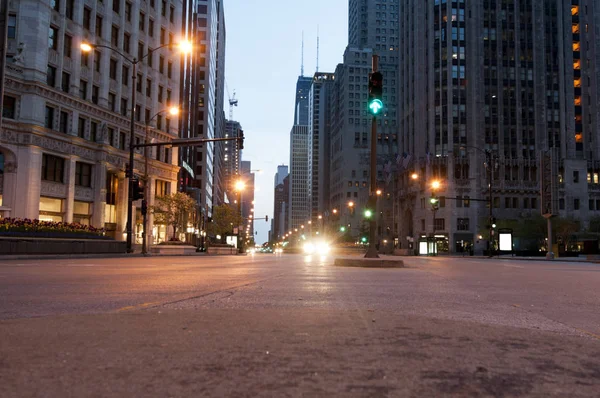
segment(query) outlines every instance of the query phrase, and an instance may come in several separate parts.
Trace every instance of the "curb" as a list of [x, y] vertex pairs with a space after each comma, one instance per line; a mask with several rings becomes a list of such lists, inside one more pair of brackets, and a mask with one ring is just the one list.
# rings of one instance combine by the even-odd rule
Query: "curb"
[[337, 258], [333, 261], [335, 266], [349, 267], [372, 268], [404, 268], [404, 260], [382, 259], [375, 259], [355, 258], [351, 259], [347, 258]]

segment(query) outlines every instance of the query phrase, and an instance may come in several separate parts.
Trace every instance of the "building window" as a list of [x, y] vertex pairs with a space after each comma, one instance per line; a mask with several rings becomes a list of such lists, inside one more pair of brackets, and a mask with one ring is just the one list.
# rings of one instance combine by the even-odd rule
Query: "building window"
[[7, 34], [9, 39], [13, 39], [16, 38], [16, 19], [17, 19], [15, 14], [10, 14], [8, 20]]
[[99, 86], [93, 85], [92, 90], [92, 101], [94, 104], [98, 104], [99, 98]]
[[172, 6], [170, 6], [170, 10], [169, 21], [172, 23], [174, 23], [175, 13], [175, 8]]
[[580, 208], [580, 199], [576, 198], [574, 200], [574, 210], [579, 210]]
[[120, 111], [123, 116], [127, 116], [127, 112], [128, 106], [127, 102], [128, 102], [126, 98], [121, 98], [120, 107]]
[[65, 35], [64, 38], [64, 44], [63, 46], [64, 56], [68, 58], [71, 58], [72, 54], [72, 37], [68, 35]]
[[147, 97], [151, 97], [152, 89], [152, 83], [150, 79], [146, 79], [146, 95]]
[[165, 60], [163, 56], [160, 56], [159, 59], [159, 71], [162, 75], [164, 72], [164, 62]]
[[166, 125], [165, 130], [167, 132], [171, 131], [170, 130], [170, 122], [171, 122], [169, 118], [165, 118]]
[[118, 177], [113, 174], [107, 173], [105, 186], [106, 190], [106, 198], [105, 215], [104, 222], [110, 224], [116, 223], [116, 209], [118, 186]]
[[55, 87], [56, 83], [56, 67], [49, 65], [47, 67], [47, 84], [52, 87]]
[[130, 53], [131, 48], [130, 44], [131, 42], [131, 38], [130, 34], [126, 33], [124, 33], [123, 48], [124, 52], [129, 53]]
[[68, 113], [65, 111], [61, 111], [60, 113], [59, 126], [59, 130], [61, 133], [68, 134]]
[[112, 6], [112, 10], [116, 13], [119, 14], [120, 10], [120, 0], [113, 0]]
[[96, 20], [95, 33], [98, 38], [102, 38], [102, 27], [103, 19], [102, 17], [97, 15], [96, 18]]
[[119, 136], [119, 149], [125, 150], [126, 148], [126, 137], [127, 137], [126, 133], [122, 132], [121, 132]]
[[132, 5], [130, 2], [126, 2], [125, 5], [125, 18], [127, 22], [131, 22], [131, 17]]
[[107, 140], [108, 138], [108, 144], [112, 146], [114, 146], [115, 140], [115, 132], [114, 128], [110, 128], [110, 126], [107, 130], [108, 135]]
[[165, 43], [166, 37], [166, 30], [162, 27], [161, 26], [160, 33], [160, 44], [163, 45], [167, 43]]
[[118, 27], [113, 25], [111, 29], [111, 43], [113, 47], [118, 47], [118, 43], [119, 29]]
[[56, 11], [60, 11], [60, 4], [59, 0], [50, 0], [50, 5], [52, 9]]
[[[145, 14], [142, 12], [140, 12], [139, 17], [139, 31], [144, 32], [145, 28]], [[137, 58], [140, 59], [142, 58]]]
[[124, 65], [122, 67], [122, 83], [124, 86], [128, 86], [129, 74], [129, 67]]
[[579, 171], [573, 171], [573, 183], [578, 183], [579, 181]]
[[443, 218], [436, 218], [434, 222], [434, 229], [437, 231], [441, 231], [445, 230], [445, 219]]
[[470, 229], [469, 222], [469, 218], [458, 218], [457, 221], [457, 230], [460, 231], [467, 231]]
[[162, 114], [161, 116], [160, 114], [156, 116], [156, 125], [157, 129], [162, 130]]
[[154, 30], [154, 21], [153, 19], [149, 19], [148, 24], [148, 33], [150, 37], [155, 37], [153, 36]]
[[98, 125], [98, 123], [93, 121], [90, 124], [90, 141], [95, 142], [97, 141]]
[[138, 45], [138, 54], [137, 59], [139, 60], [143, 59], [144, 55], [144, 44], [143, 42], [139, 42]]
[[170, 106], [171, 104], [171, 100], [172, 94], [171, 90], [167, 90], [167, 96], [166, 100], [167, 106]]
[[94, 54], [94, 69], [96, 72], [100, 72], [101, 68], [101, 54], [99, 51], [95, 51]]
[[78, 119], [78, 137], [83, 138], [85, 138], [85, 127], [86, 121], [84, 118], [80, 117]]
[[167, 70], [167, 74], [168, 78], [172, 78], [172, 62], [168, 62]]
[[85, 29], [89, 31], [90, 31], [91, 27], [91, 17], [92, 11], [90, 8], [86, 7], [84, 7], [83, 17], [83, 21], [82, 24], [84, 28]]
[[158, 102], [160, 103], [164, 102], [163, 101], [164, 88], [161, 86], [159, 86], [158, 91]]
[[45, 121], [44, 126], [49, 129], [53, 129], [54, 127], [54, 115], [55, 109], [49, 106], [46, 106], [45, 111]]
[[167, 4], [168, 3], [164, 0], [162, 0], [161, 3], [161, 14], [162, 16], [166, 16]]
[[5, 95], [3, 96], [2, 111], [2, 117], [4, 118], [15, 119], [16, 109], [16, 98], [11, 96]]
[[66, 0], [65, 14], [67, 18], [73, 20], [74, 10], [74, 0]]
[[112, 80], [116, 80], [117, 74], [117, 60], [112, 58], [110, 59], [109, 74], [109, 75]]
[[66, 72], [62, 72], [62, 75], [61, 88], [63, 92], [69, 93], [70, 83], [70, 74]]
[[89, 53], [82, 53], [81, 56], [81, 65], [86, 67], [89, 66]]
[[58, 28], [51, 26], [49, 29], [48, 44], [48, 48], [53, 50], [57, 50], [58, 46]]
[[91, 187], [92, 165], [85, 163], [80, 162], [76, 162], [75, 185], [85, 187]]
[[136, 84], [136, 88], [137, 92], [142, 93], [142, 80], [143, 78], [141, 74], [137, 74]]
[[113, 112], [115, 112], [116, 106], [116, 95], [113, 93], [109, 93], [108, 96], [108, 108]]
[[42, 161], [42, 169], [41, 180], [62, 183], [64, 182], [64, 159], [59, 157], [47, 154], [43, 154]]
[[169, 186], [170, 185], [168, 182], [156, 179], [155, 184], [155, 196], [158, 197], [163, 197], [169, 194], [170, 193]]

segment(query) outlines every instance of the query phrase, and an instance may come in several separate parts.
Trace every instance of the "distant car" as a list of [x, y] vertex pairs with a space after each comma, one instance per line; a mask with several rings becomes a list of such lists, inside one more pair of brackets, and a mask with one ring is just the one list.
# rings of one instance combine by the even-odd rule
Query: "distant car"
[[276, 253], [283, 253], [283, 249], [281, 248], [277, 248], [273, 251]]
[[258, 251], [261, 253], [273, 253], [273, 249], [270, 247], [263, 247]]

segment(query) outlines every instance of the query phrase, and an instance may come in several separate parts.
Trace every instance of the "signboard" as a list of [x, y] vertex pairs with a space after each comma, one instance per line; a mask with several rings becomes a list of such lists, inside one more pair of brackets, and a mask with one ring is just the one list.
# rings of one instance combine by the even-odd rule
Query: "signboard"
[[540, 158], [541, 204], [541, 214], [547, 218], [558, 215], [558, 165], [559, 157], [557, 148], [552, 148], [551, 150], [540, 152]]
[[513, 250], [512, 236], [512, 232], [508, 232], [500, 231], [499, 234], [499, 247], [500, 251], [506, 251], [508, 252]]

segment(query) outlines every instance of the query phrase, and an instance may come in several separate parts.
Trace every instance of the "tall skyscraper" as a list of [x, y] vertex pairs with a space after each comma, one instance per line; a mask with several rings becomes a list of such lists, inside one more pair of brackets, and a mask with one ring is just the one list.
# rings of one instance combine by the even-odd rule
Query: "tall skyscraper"
[[[9, 11], [4, 88], [0, 143], [0, 216], [82, 223], [106, 229], [108, 235], [123, 241], [128, 207], [128, 186], [124, 171], [129, 158], [132, 76], [133, 66], [119, 52], [130, 58], [146, 58], [137, 64], [135, 88], [138, 93], [134, 108], [134, 142], [143, 142], [148, 131], [151, 142], [168, 141], [177, 137], [178, 119], [164, 112], [169, 104], [176, 104], [180, 88], [180, 54], [165, 48], [154, 51], [168, 38], [174, 41], [181, 31], [182, 1], [174, 0], [163, 9], [150, 7], [146, 2], [136, 2], [135, 9], [130, 2], [36, 1], [6, 2]], [[153, 205], [155, 196], [173, 193], [177, 186], [177, 149], [151, 149], [146, 171], [144, 164], [144, 151], [135, 151], [134, 174], [144, 176], [148, 171], [147, 200]], [[166, 226], [156, 224], [151, 230], [154, 243], [166, 239]], [[82, 38], [91, 43], [105, 46], [86, 53], [79, 48]], [[134, 215], [134, 232], [139, 243], [143, 227]], [[139, 209], [141, 200], [134, 205]]]
[[[210, 0], [204, 1], [186, 0], [184, 20], [184, 36], [194, 43], [194, 53], [185, 59], [182, 73], [183, 87], [181, 99], [184, 117], [181, 130], [183, 137], [217, 138], [224, 134], [218, 130], [224, 126], [223, 101], [224, 76], [225, 30], [223, 0]], [[219, 183], [219, 175], [215, 176], [215, 156], [219, 155], [214, 143], [208, 143], [202, 146], [181, 149], [181, 178], [184, 186], [200, 189], [202, 201], [201, 207], [206, 216], [211, 215], [215, 193], [215, 177]]]
[[[401, 242], [406, 246], [405, 236], [415, 239], [434, 233], [439, 236], [438, 249], [457, 252], [463, 244], [477, 244], [478, 235], [488, 240], [487, 227], [490, 223], [486, 202], [471, 202], [469, 198], [488, 199], [488, 166], [493, 170], [493, 217], [504, 221], [530, 219], [540, 214], [539, 153], [556, 147], [560, 153], [558, 203], [561, 216], [580, 220], [585, 226], [591, 217], [600, 215], [598, 180], [600, 169], [599, 85], [600, 78], [598, 32], [600, 25], [600, 10], [596, 1], [547, 1], [521, 0], [517, 2], [440, 2], [424, 4], [417, 0], [401, 0], [400, 8], [409, 11], [400, 14], [401, 85], [399, 115], [402, 122], [400, 144], [403, 151], [412, 154], [414, 160], [399, 176], [398, 192]], [[452, 198], [441, 202], [435, 218], [425, 203], [430, 192], [427, 183], [437, 178], [443, 183], [438, 195]], [[407, 174], [417, 170], [421, 183], [411, 182]], [[491, 151], [493, 159], [490, 165], [484, 151]]]
[[295, 103], [294, 124], [299, 125], [305, 126], [309, 125], [308, 100], [308, 96], [312, 82], [312, 77], [300, 76], [298, 79], [296, 87], [296, 96]]
[[274, 186], [276, 186], [283, 183], [283, 179], [289, 174], [288, 167], [287, 165], [279, 165], [277, 168], [277, 173], [275, 174], [274, 181]]
[[292, 129], [290, 135], [290, 179], [289, 202], [289, 224], [290, 228], [298, 228], [303, 224], [309, 220], [310, 209], [309, 198], [310, 183], [308, 171], [308, 156], [310, 143], [308, 126], [295, 125]]
[[240, 168], [240, 180], [244, 182], [245, 186], [241, 194], [241, 209], [244, 225], [246, 229], [246, 237], [254, 237], [254, 218], [255, 182], [255, 175], [251, 169], [251, 161], [242, 161]]
[[[368, 84], [369, 74], [372, 70], [372, 58], [374, 54], [379, 56], [378, 70], [384, 75], [384, 91], [383, 95], [384, 111], [377, 119], [377, 137], [378, 168], [376, 177], [380, 186], [387, 185], [385, 169], [384, 165], [392, 161], [398, 153], [397, 126], [398, 60], [398, 6], [382, 0], [370, 1], [349, 0], [348, 46], [345, 51], [343, 63], [336, 68], [331, 110], [331, 147], [330, 206], [340, 210], [340, 216], [351, 225], [351, 234], [358, 235], [362, 224], [362, 211], [353, 210], [363, 208], [369, 196], [369, 153], [372, 116], [367, 113]], [[391, 218], [391, 211], [384, 210], [384, 218]], [[353, 204], [353, 208], [348, 207], [349, 202]]]
[[[226, 194], [230, 200], [235, 197], [235, 182], [240, 172], [241, 152], [239, 148], [237, 140], [232, 140], [228, 141], [224, 141], [223, 148], [223, 182]], [[227, 120], [226, 123], [225, 134], [225, 138], [234, 138], [239, 137], [242, 130], [240, 122]]]
[[271, 225], [271, 232], [270, 234], [271, 240], [280, 240], [282, 237], [282, 231], [285, 231], [285, 227], [281, 226], [281, 219], [286, 217], [285, 207], [289, 200], [289, 188], [286, 190], [284, 182], [288, 176], [288, 166], [284, 165], [279, 165], [277, 168], [277, 172], [274, 178], [274, 206], [273, 217]]
[[318, 222], [318, 216], [322, 215], [330, 210], [329, 190], [330, 180], [330, 136], [331, 132], [330, 117], [330, 102], [331, 92], [334, 87], [334, 73], [321, 73], [319, 72], [314, 75], [309, 94], [309, 117], [310, 121], [309, 130], [309, 153], [308, 164], [309, 168], [310, 200], [311, 204], [310, 217], [313, 223]]
[[[217, 42], [217, 48], [216, 52], [217, 56], [216, 76], [215, 99], [216, 105], [214, 109], [215, 114], [214, 118], [215, 122], [215, 138], [225, 138], [226, 130], [226, 121], [224, 109], [225, 91], [226, 30], [225, 21], [225, 15], [223, 7], [223, 0], [218, 3], [219, 10], [218, 15]], [[213, 199], [214, 205], [219, 205], [224, 203], [226, 188], [227, 190], [225, 172], [224, 159], [226, 154], [225, 149], [230, 142], [226, 141], [222, 142], [216, 142], [214, 148], [214, 165], [213, 180], [214, 192]]]

